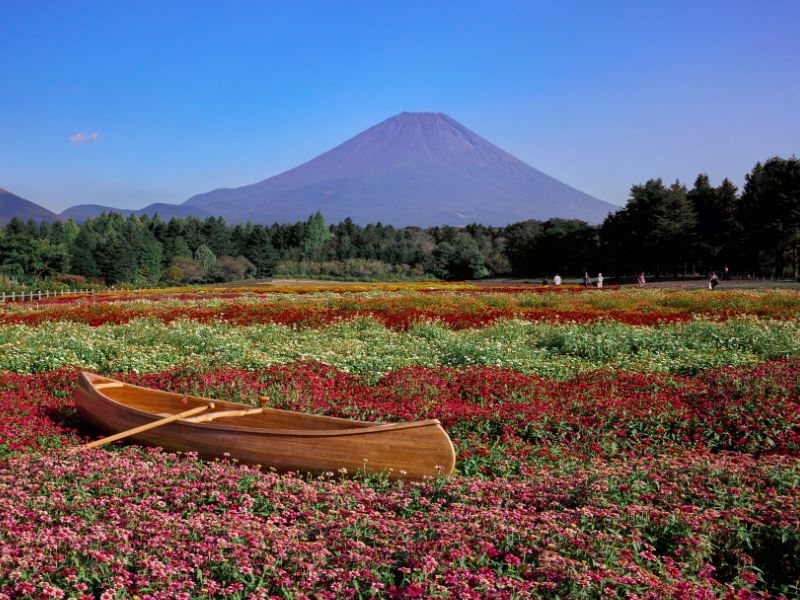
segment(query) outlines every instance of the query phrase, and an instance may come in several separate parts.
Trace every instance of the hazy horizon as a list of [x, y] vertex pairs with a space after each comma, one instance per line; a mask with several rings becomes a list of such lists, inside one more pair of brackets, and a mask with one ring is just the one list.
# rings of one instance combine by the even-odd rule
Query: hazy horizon
[[501, 5], [428, 3], [331, 5], [316, 1], [286, 7], [244, 3], [226, 7], [183, 2], [145, 2], [126, 7], [96, 2], [73, 3], [12, 3], [4, 6], [0, 109], [0, 187], [57, 212], [78, 203], [137, 209], [156, 202], [178, 203], [214, 188], [250, 185], [303, 163], [399, 112], [444, 112], [517, 158], [581, 191], [616, 205], [624, 205], [630, 186], [654, 177], [691, 183], [699, 172], [707, 172], [715, 184], [727, 176], [739, 186], [756, 161], [800, 152], [800, 121], [795, 114], [800, 95], [800, 44], [794, 31], [800, 16], [800, 4], [789, 2], [729, 4], [722, 2], [664, 6], [628, 2], [550, 5], [508, 2]]

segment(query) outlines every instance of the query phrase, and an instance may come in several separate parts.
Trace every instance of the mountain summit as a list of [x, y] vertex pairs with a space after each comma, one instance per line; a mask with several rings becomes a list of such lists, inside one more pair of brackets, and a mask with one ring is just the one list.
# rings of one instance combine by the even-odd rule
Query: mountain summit
[[503, 225], [528, 219], [574, 218], [596, 223], [618, 208], [579, 191], [537, 170], [492, 144], [443, 113], [410, 113], [404, 112], [378, 124], [325, 153], [295, 168], [257, 183], [237, 188], [223, 188], [189, 198], [183, 205], [199, 208], [233, 222], [251, 221], [265, 223], [304, 220], [319, 209], [330, 223], [349, 217], [362, 224], [379, 222], [401, 226], [461, 225], [472, 222], [490, 225]]

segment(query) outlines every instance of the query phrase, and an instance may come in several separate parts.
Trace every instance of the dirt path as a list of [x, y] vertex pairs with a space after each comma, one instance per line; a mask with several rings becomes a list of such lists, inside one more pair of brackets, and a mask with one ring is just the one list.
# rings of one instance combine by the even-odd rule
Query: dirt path
[[[800, 289], [800, 283], [783, 280], [741, 280], [736, 279], [720, 281], [716, 289]], [[708, 279], [695, 279], [693, 280], [673, 280], [649, 282], [642, 287], [656, 289], [707, 289]], [[524, 286], [537, 287], [541, 286], [541, 281], [524, 279], [516, 280], [511, 279], [495, 280], [475, 280], [466, 282], [478, 286]], [[638, 284], [634, 282], [622, 282], [616, 281], [612, 278], [607, 278], [605, 282], [607, 286], [626, 288], [638, 288]], [[567, 280], [564, 284], [575, 285], [580, 285], [580, 280]]]
[[[398, 283], [404, 282], [376, 282], [300, 279], [273, 279], [264, 280], [222, 283], [204, 287], [218, 287], [223, 288], [238, 287], [261, 287], [336, 288]], [[717, 289], [800, 289], [800, 282], [795, 282], [783, 280], [743, 280], [735, 279], [721, 281]], [[706, 289], [708, 282], [707, 278], [693, 280], [672, 280], [649, 282], [645, 284], [644, 288], [673, 289]], [[493, 279], [489, 280], [469, 280], [464, 283], [481, 287], [510, 286], [524, 286], [537, 287], [541, 286], [541, 280], [525, 279]], [[612, 278], [606, 278], [606, 285], [624, 288], [637, 288], [638, 284], [629, 281], [634, 278], [617, 281]], [[580, 281], [576, 279], [563, 282], [569, 285], [579, 285]]]
[[[722, 280], [719, 284], [716, 289], [768, 289], [783, 288], [785, 289], [800, 288], [800, 284], [797, 282], [776, 280]], [[696, 280], [658, 281], [645, 284], [645, 288], [686, 289], [704, 289], [708, 287], [708, 279], [698, 279]], [[625, 288], [638, 287], [636, 283], [620, 285]]]

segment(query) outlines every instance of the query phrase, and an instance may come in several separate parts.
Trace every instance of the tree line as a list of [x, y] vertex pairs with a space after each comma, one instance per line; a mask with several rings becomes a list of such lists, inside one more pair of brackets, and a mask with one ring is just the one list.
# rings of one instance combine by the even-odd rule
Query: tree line
[[464, 227], [398, 228], [378, 223], [360, 227], [350, 219], [328, 226], [320, 212], [294, 224], [255, 224], [227, 225], [222, 218], [174, 218], [166, 222], [157, 217], [107, 213], [78, 225], [72, 220], [49, 223], [12, 219], [0, 232], [0, 271], [6, 278], [25, 281], [71, 275], [112, 284], [154, 285], [230, 281], [249, 277], [318, 276], [364, 279], [409, 278], [473, 279], [494, 276], [548, 277], [603, 272], [606, 277], [644, 272], [657, 276], [703, 274], [728, 267], [732, 274], [798, 278], [800, 274], [800, 159], [775, 157], [756, 165], [747, 176], [741, 193], [727, 178], [714, 187], [706, 175], [699, 175], [690, 189], [678, 181], [668, 186], [659, 178], [632, 187], [626, 205], [596, 226], [577, 220], [526, 221], [499, 228], [474, 224]]

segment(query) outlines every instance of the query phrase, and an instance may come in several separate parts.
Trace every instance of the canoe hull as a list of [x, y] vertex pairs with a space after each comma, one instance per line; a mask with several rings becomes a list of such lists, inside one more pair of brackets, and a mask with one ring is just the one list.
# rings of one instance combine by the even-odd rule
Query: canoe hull
[[[295, 414], [298, 421], [296, 428], [273, 429], [258, 427], [239, 427], [232, 425], [233, 419], [226, 419], [226, 424], [210, 423], [196, 423], [180, 420], [138, 434], [126, 439], [147, 446], [158, 446], [170, 451], [195, 452], [204, 459], [231, 458], [243, 463], [284, 471], [318, 474], [328, 472], [354, 474], [358, 472], [385, 473], [392, 479], [421, 479], [427, 476], [445, 475], [454, 471], [455, 453], [449, 438], [437, 420], [385, 426], [275, 410], [276, 417], [285, 420]], [[82, 374], [75, 391], [76, 406], [80, 417], [97, 429], [109, 435], [147, 424], [162, 418], [160, 414], [139, 410], [111, 398], [111, 394], [95, 388], [91, 374]], [[143, 393], [159, 394], [174, 405], [173, 395], [127, 385], [126, 394], [138, 389]], [[227, 408], [244, 406], [231, 403], [218, 403]], [[210, 402], [201, 398], [191, 398], [194, 403]], [[166, 412], [179, 412], [171, 405]], [[330, 431], [325, 430], [326, 425], [333, 427]], [[356, 428], [348, 427], [351, 422]]]

